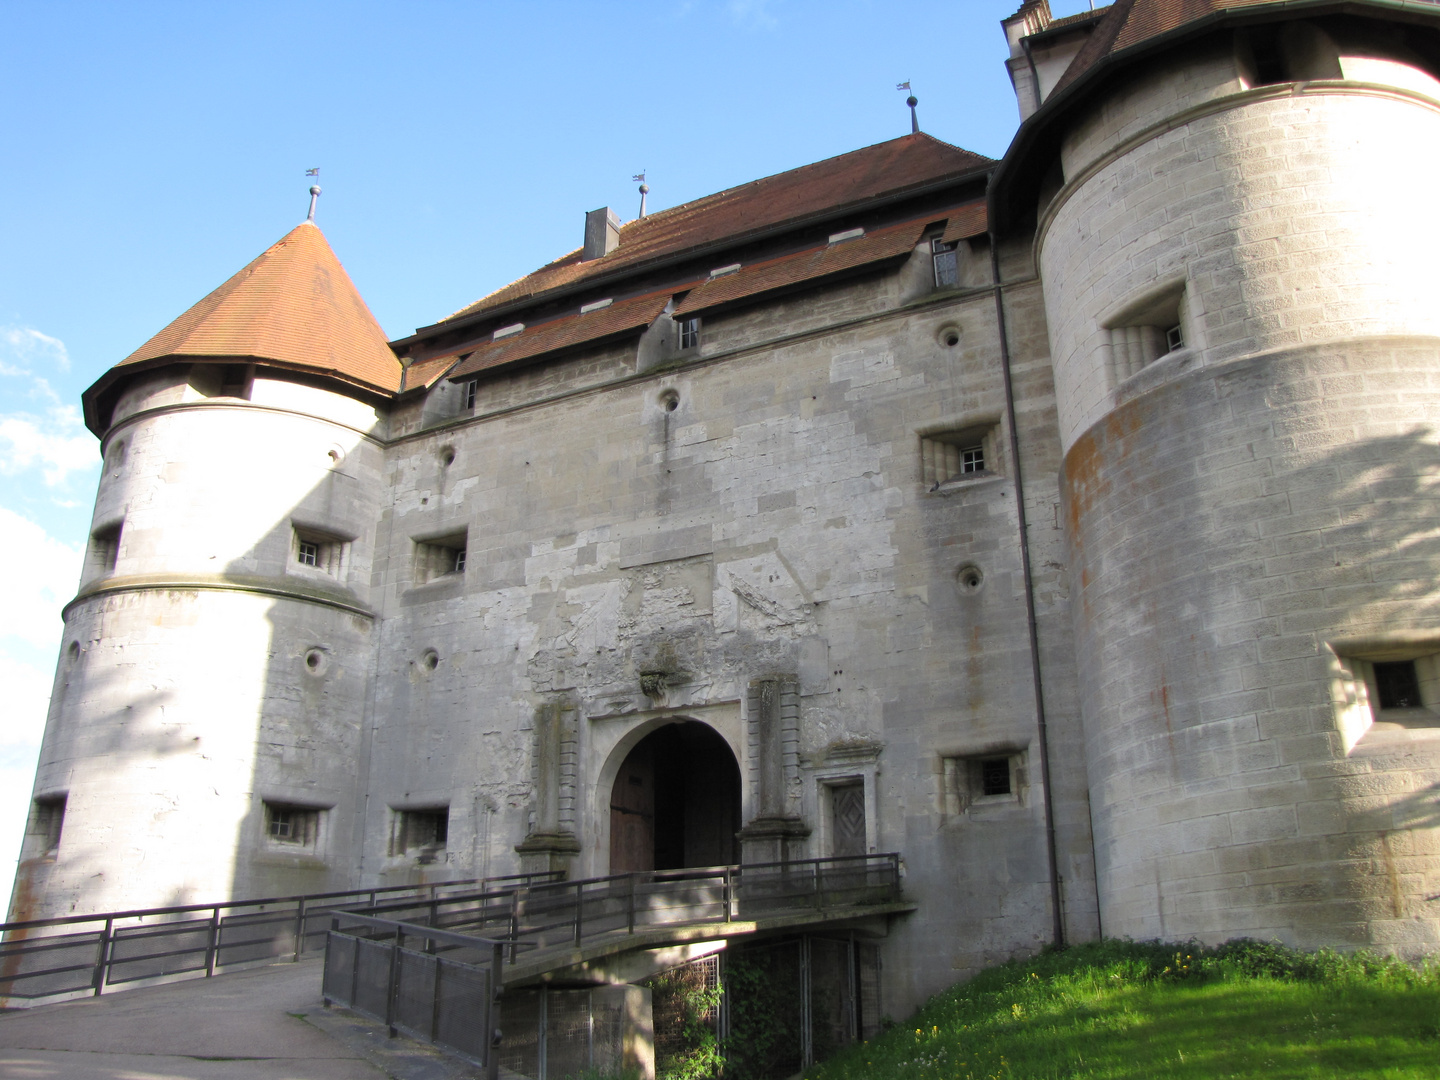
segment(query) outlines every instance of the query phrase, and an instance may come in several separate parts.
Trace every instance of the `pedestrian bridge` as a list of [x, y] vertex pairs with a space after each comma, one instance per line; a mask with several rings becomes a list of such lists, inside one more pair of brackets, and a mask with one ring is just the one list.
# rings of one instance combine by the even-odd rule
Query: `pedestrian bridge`
[[[853, 929], [914, 908], [902, 897], [900, 856], [888, 854], [664, 871], [643, 871], [569, 882], [550, 874], [77, 916], [0, 925], [0, 1004], [17, 1007], [184, 978], [203, 977], [325, 949], [323, 998], [380, 1020], [391, 1029], [458, 1053], [497, 1075], [501, 1056], [515, 1075], [546, 1077], [547, 1012], [567, 1007], [585, 1016], [583, 1046], [569, 1041], [583, 1068], [626, 1064], [615, 1055], [646, 1039], [629, 1037], [649, 1023], [648, 1000], [637, 1009], [633, 983], [693, 949], [713, 949], [728, 940], [770, 935], [793, 939], [801, 957], [809, 958], [811, 935], [819, 948], [848, 947], [852, 1000], [859, 1001], [859, 962]], [[860, 1031], [858, 1006], [851, 1006], [849, 1028]]]

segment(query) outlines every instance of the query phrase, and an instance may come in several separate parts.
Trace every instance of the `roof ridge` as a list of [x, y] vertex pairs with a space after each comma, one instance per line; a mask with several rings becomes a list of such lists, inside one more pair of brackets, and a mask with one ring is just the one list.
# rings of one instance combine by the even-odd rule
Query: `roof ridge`
[[488, 313], [529, 303], [559, 293], [568, 293], [602, 279], [690, 253], [699, 253], [847, 210], [937, 182], [963, 177], [995, 163], [991, 159], [922, 132], [913, 132], [727, 188], [630, 221], [621, 227], [621, 244], [601, 258], [579, 261], [572, 251], [488, 293], [433, 324], [422, 327], [400, 344], [437, 332], [459, 319], [482, 318]]
[[973, 154], [974, 152], [937, 138], [925, 131], [907, 133], [901, 136], [887, 139], [809, 163], [776, 172], [651, 213], [642, 218], [635, 218], [623, 224], [622, 229], [692, 207], [698, 204], [758, 185], [774, 179], [833, 163], [849, 156], [863, 153], [885, 145], [921, 138], [963, 153]]

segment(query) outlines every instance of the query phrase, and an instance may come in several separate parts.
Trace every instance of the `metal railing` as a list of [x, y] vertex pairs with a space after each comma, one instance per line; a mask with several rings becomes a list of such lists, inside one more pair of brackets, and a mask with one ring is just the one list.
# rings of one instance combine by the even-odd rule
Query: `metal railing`
[[514, 965], [520, 948], [576, 947], [601, 936], [657, 927], [730, 922], [796, 912], [889, 903], [900, 899], [900, 855], [889, 853], [669, 871], [636, 872], [572, 881], [529, 883], [503, 890], [373, 905], [356, 911], [372, 916], [503, 941], [507, 944], [507, 964]]
[[900, 856], [891, 854], [626, 874], [574, 881], [528, 883], [508, 889], [375, 905], [363, 911], [334, 912], [327, 937], [324, 982], [325, 1004], [340, 1004], [384, 1022], [393, 1036], [401, 1032], [460, 1054], [497, 1075], [500, 1042], [497, 999], [519, 952], [561, 951], [540, 963], [563, 967], [574, 961], [572, 949], [600, 939], [658, 927], [688, 927], [802, 912], [848, 914], [857, 908], [894, 903], [900, 899]]
[[287, 958], [298, 961], [306, 951], [315, 949], [327, 933], [329, 916], [338, 908], [371, 907], [402, 896], [412, 901], [438, 901], [456, 892], [520, 886], [559, 879], [558, 871], [540, 874], [363, 889], [226, 902], [128, 910], [0, 924], [0, 1006], [15, 1007], [82, 995], [98, 995], [106, 990], [147, 981], [208, 976], [223, 968]]
[[496, 1075], [498, 1041], [497, 998], [506, 943], [404, 922], [336, 911], [327, 938], [323, 979], [324, 1004], [340, 1004], [386, 1024], [390, 1037], [402, 1034], [437, 1045], [486, 1067], [491, 1078]]

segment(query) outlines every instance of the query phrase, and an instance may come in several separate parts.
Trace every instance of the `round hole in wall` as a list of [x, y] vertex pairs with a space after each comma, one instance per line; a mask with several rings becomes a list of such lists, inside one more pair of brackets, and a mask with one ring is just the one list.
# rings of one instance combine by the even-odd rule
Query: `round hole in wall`
[[326, 656], [323, 650], [316, 648], [312, 648], [306, 652], [304, 659], [305, 666], [311, 674], [321, 674], [326, 666]]
[[937, 336], [941, 344], [948, 348], [953, 348], [958, 346], [961, 340], [961, 333], [957, 326], [950, 324], [941, 328]]
[[438, 653], [432, 649], [424, 652], [420, 659], [420, 665], [423, 670], [428, 672], [433, 671], [437, 668], [439, 661]]
[[439, 454], [439, 458], [440, 462], [443, 467], [448, 467], [455, 461], [456, 455], [454, 448], [450, 446], [443, 447]]
[[668, 412], [673, 412], [678, 407], [679, 399], [679, 393], [673, 389], [667, 389], [660, 394], [659, 401], [663, 408]]
[[980, 569], [975, 564], [966, 564], [959, 568], [956, 575], [957, 586], [962, 595], [977, 593], [983, 584], [983, 575]]

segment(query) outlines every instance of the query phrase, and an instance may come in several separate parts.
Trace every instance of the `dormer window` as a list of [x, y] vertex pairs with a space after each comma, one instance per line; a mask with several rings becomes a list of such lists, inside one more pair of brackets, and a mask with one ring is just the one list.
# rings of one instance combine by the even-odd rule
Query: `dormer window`
[[957, 242], [948, 243], [937, 237], [931, 241], [932, 256], [935, 286], [939, 288], [957, 286], [959, 282]]
[[680, 320], [679, 329], [679, 347], [684, 350], [698, 347], [700, 339], [700, 317], [692, 317]]
[[298, 545], [298, 560], [303, 566], [318, 567], [320, 555], [320, 545], [305, 541], [300, 541]]
[[478, 391], [478, 379], [470, 379], [465, 382], [462, 387], [462, 408], [468, 410], [473, 410], [476, 402]]

